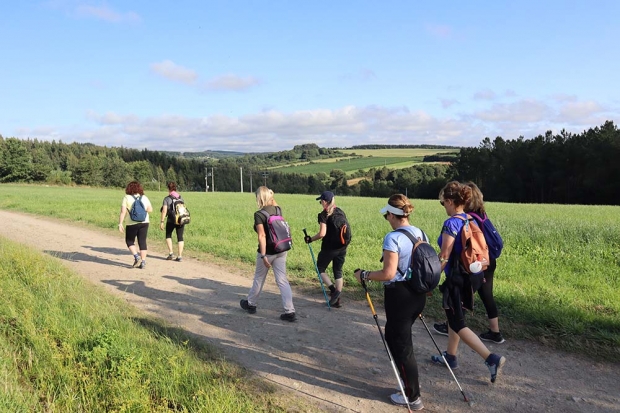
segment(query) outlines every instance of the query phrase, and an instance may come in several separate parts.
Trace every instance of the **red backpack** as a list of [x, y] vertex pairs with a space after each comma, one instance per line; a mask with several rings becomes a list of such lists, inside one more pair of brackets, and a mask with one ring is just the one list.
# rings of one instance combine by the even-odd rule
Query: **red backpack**
[[466, 272], [471, 274], [470, 265], [476, 261], [480, 261], [482, 265], [482, 271], [486, 270], [490, 262], [488, 247], [485, 239], [484, 234], [472, 216], [467, 213], [467, 219], [460, 215], [454, 215], [465, 222], [461, 230], [461, 240], [463, 248], [460, 256], [460, 260]]

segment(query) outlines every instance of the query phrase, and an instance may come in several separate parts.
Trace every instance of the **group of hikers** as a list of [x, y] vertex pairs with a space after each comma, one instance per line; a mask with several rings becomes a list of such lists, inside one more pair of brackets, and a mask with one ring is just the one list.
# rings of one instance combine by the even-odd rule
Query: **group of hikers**
[[[497, 262], [492, 256], [483, 268], [482, 284], [474, 286], [466, 275], [457, 283], [454, 273], [458, 267], [458, 257], [465, 247], [460, 234], [472, 219], [470, 214], [487, 219], [482, 192], [475, 184], [452, 181], [445, 185], [439, 193], [439, 200], [448, 217], [443, 223], [437, 242], [440, 249], [439, 258], [441, 269], [446, 275], [440, 289], [447, 322], [434, 324], [435, 332], [448, 336], [447, 349], [441, 354], [431, 356], [433, 364], [446, 366], [451, 370], [458, 368], [457, 351], [461, 340], [481, 357], [489, 371], [491, 382], [495, 382], [506, 360], [503, 356], [491, 352], [482, 340], [502, 344], [504, 339], [499, 330], [498, 313], [493, 294], [493, 277]], [[383, 240], [382, 268], [378, 270], [355, 269], [354, 274], [357, 281], [364, 284], [369, 281], [382, 282], [384, 291], [385, 325], [385, 341], [394, 366], [400, 377], [401, 391], [389, 395], [391, 402], [397, 405], [407, 406], [409, 410], [422, 410], [424, 406], [421, 399], [417, 362], [413, 352], [412, 326], [426, 306], [427, 293], [416, 292], [408, 285], [406, 269], [409, 267], [415, 240], [428, 240], [426, 234], [409, 221], [415, 208], [404, 194], [394, 194], [380, 212], [393, 230], [386, 234]], [[257, 211], [253, 215], [253, 228], [259, 238], [252, 286], [246, 298], [240, 301], [241, 308], [251, 314], [256, 314], [258, 300], [270, 268], [273, 268], [276, 283], [280, 291], [284, 311], [280, 316], [281, 320], [292, 322], [297, 321], [291, 288], [286, 275], [287, 250], [273, 242], [272, 217], [282, 217], [282, 210], [275, 200], [273, 190], [261, 185], [256, 192]], [[318, 233], [303, 237], [308, 244], [322, 239], [321, 247], [315, 265], [320, 280], [329, 290], [328, 305], [337, 308], [342, 307], [343, 269], [349, 243], [333, 241], [343, 237], [338, 232], [346, 215], [336, 204], [335, 194], [326, 190], [316, 199], [322, 207], [317, 219], [319, 226]], [[175, 183], [168, 183], [169, 195], [164, 198], [161, 210], [160, 230], [166, 229], [166, 242], [169, 252], [168, 259], [173, 259], [171, 232], [176, 230], [179, 252], [176, 260], [181, 261], [183, 246], [183, 225], [178, 225], [170, 213], [174, 200], [180, 198]], [[127, 246], [134, 257], [134, 267], [144, 268], [146, 264], [148, 215], [146, 221], [137, 222], [130, 219], [125, 230]], [[489, 323], [488, 331], [478, 335], [465, 325], [465, 311], [473, 309], [473, 294], [477, 291], [484, 305]], [[152, 212], [152, 207], [140, 184], [134, 181], [127, 185], [119, 219], [119, 229], [123, 233], [123, 221], [137, 199], [141, 199], [147, 212]], [[333, 282], [326, 272], [332, 264]], [[134, 246], [137, 237], [139, 250]]]

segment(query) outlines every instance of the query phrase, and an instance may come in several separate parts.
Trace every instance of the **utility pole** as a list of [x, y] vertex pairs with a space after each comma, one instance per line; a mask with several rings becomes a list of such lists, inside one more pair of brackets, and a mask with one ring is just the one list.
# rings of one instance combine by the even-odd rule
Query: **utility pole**
[[250, 169], [249, 173], [250, 177], [250, 192], [253, 192], [252, 181], [252, 172]]
[[264, 179], [264, 186], [267, 186], [266, 180], [268, 175], [269, 175], [269, 173], [265, 171], [266, 172], [262, 172], [262, 175]]
[[243, 193], [243, 178], [242, 167], [240, 167], [240, 185], [241, 191], [239, 192]]
[[212, 184], [212, 192], [215, 192], [214, 179], [214, 169], [212, 166], [211, 170]]

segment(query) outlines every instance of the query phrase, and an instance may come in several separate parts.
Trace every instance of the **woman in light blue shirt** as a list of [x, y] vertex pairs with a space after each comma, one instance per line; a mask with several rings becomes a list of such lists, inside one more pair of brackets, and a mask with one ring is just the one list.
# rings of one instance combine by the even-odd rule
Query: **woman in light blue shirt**
[[[380, 211], [388, 222], [393, 230], [385, 236], [383, 244], [383, 269], [375, 271], [356, 270], [355, 275], [359, 281], [381, 281], [384, 286], [384, 302], [386, 315], [385, 338], [401, 377], [410, 408], [414, 410], [422, 410], [424, 406], [421, 400], [417, 364], [413, 351], [412, 334], [411, 330], [413, 324], [423, 310], [426, 302], [426, 294], [415, 292], [404, 282], [413, 248], [412, 242], [407, 235], [397, 230], [404, 230], [409, 232], [416, 238], [428, 239], [420, 229], [410, 224], [409, 217], [414, 208], [407, 197], [401, 194], [397, 194], [390, 197], [386, 206]], [[390, 396], [392, 403], [399, 405], [406, 405], [405, 397], [398, 391]]]

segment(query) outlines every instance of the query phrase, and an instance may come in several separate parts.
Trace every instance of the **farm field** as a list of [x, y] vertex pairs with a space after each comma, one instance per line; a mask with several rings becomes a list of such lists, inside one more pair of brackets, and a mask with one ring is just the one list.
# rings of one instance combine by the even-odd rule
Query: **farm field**
[[322, 172], [327, 174], [334, 169], [340, 169], [347, 173], [357, 172], [359, 170], [367, 170], [373, 168], [380, 168], [387, 167], [391, 169], [401, 169], [410, 167], [416, 164], [422, 163], [424, 156], [436, 154], [451, 153], [457, 153], [459, 150], [451, 149], [423, 149], [412, 148], [408, 149], [369, 149], [344, 150], [344, 152], [364, 156], [361, 158], [343, 157], [317, 160], [317, 161], [299, 163], [281, 167], [269, 168], [280, 172], [289, 173], [314, 174]]
[[[618, 357], [620, 345], [620, 234], [609, 222], [617, 222], [620, 206], [571, 206], [487, 203], [488, 212], [504, 238], [506, 246], [498, 262], [495, 287], [502, 329], [513, 337], [530, 338], [555, 346], [579, 352], [586, 348], [591, 355]], [[250, 272], [255, 259], [256, 237], [252, 227], [252, 215], [256, 208], [253, 193], [183, 193], [192, 214], [192, 222], [186, 229], [186, 249], [188, 254], [208, 254], [228, 262], [246, 266]], [[2, 185], [1, 208], [43, 215], [86, 224], [110, 231], [116, 230], [122, 190]], [[377, 211], [385, 204], [385, 199], [337, 197], [338, 205], [346, 211], [353, 229], [353, 242], [349, 249], [345, 266], [346, 284], [353, 285], [352, 273], [354, 268], [375, 269], [380, 267], [381, 241], [389, 227]], [[305, 286], [315, 283], [316, 277], [308, 249], [303, 242], [303, 228], [314, 234], [318, 229], [316, 218], [320, 208], [313, 195], [275, 195], [292, 229], [295, 245], [288, 258], [289, 275], [294, 283]], [[446, 213], [436, 200], [412, 200], [416, 208], [411, 222], [427, 232], [431, 239], [437, 238]], [[149, 243], [163, 243], [163, 234], [154, 224], [149, 232]], [[440, 315], [439, 298], [435, 293], [427, 306], [429, 314]], [[149, 192], [149, 196], [157, 211], [165, 193]], [[480, 305], [477, 319], [481, 326], [485, 325], [483, 310]], [[123, 236], [119, 233], [119, 246], [124, 246]], [[320, 245], [310, 244], [317, 253]], [[151, 221], [159, 222], [157, 212]]]

